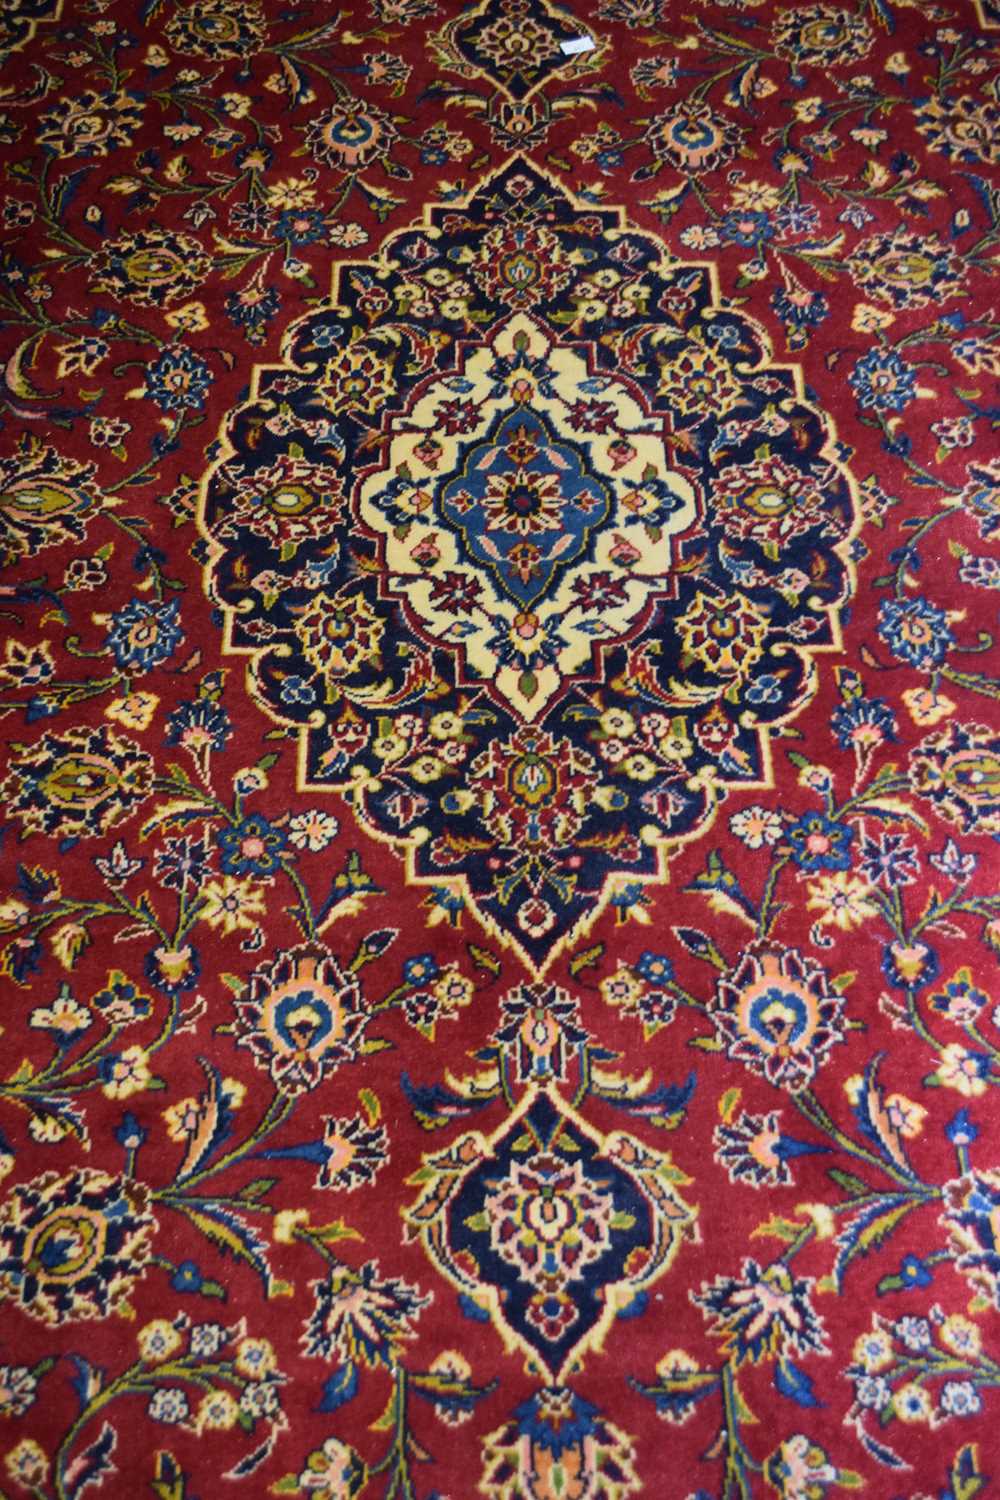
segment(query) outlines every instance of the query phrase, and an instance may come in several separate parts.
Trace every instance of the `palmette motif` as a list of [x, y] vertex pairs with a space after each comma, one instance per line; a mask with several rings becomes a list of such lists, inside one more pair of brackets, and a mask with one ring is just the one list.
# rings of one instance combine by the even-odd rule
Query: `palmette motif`
[[[1000, 1181], [993, 1091], [1000, 1077], [996, 544], [998, 17], [992, 3], [702, 3], [683, 16], [660, 0], [604, 0], [590, 13], [550, 0], [357, 0], [335, 13], [304, 0], [163, 0], [136, 12], [112, 0], [0, 6], [0, 323], [0, 610], [3, 1048], [0, 1135], [0, 1490], [11, 1497], [299, 1495], [328, 1500], [813, 1499], [968, 1500], [997, 1488], [991, 1436], [1000, 1382]], [[594, 48], [568, 58], [558, 44], [584, 31]]]

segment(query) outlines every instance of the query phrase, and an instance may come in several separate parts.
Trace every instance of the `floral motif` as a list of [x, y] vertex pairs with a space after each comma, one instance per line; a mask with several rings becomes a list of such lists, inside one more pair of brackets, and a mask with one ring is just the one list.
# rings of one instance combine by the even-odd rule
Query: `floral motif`
[[355, 1060], [366, 1020], [357, 981], [342, 971], [336, 959], [322, 948], [305, 945], [292, 949], [254, 971], [236, 1002], [238, 1045], [248, 1048], [257, 1063], [269, 1070], [276, 1087], [291, 1096], [312, 1089], [341, 1065]]
[[844, 1039], [843, 998], [832, 989], [821, 966], [795, 950], [776, 950], [763, 947], [750, 949], [734, 969], [719, 979], [709, 1012], [730, 1057], [763, 1074], [771, 1084], [797, 1092], [807, 1087], [835, 1044]]
[[153, 759], [130, 740], [104, 725], [97, 729], [69, 728], [61, 732], [46, 732], [35, 745], [18, 745], [9, 761], [9, 772], [0, 789], [10, 814], [21, 822], [24, 832], [44, 832], [63, 838], [97, 837], [132, 816], [153, 791]]
[[129, 1298], [137, 1281], [144, 1276], [152, 1257], [151, 1238], [155, 1225], [149, 1209], [149, 1192], [145, 1186], [88, 1167], [63, 1176], [53, 1171], [14, 1189], [0, 1206], [0, 1295], [34, 1317], [52, 1325], [130, 1313]]

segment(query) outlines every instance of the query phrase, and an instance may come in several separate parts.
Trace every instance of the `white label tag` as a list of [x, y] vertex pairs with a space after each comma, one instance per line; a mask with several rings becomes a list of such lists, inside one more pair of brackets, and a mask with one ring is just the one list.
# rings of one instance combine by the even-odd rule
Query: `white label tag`
[[561, 41], [559, 45], [562, 52], [566, 55], [574, 55], [594, 50], [595, 44], [591, 36], [581, 36]]

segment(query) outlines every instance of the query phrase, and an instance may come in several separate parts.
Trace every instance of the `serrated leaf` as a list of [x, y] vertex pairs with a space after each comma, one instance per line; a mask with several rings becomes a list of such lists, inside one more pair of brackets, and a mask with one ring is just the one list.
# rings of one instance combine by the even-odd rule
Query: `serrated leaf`
[[200, 800], [180, 798], [169, 800], [160, 806], [156, 812], [140, 826], [139, 839], [144, 840], [154, 831], [165, 828], [174, 822], [182, 824], [194, 817], [205, 815], [205, 804]]
[[900, 798], [890, 797], [880, 797], [873, 800], [866, 800], [861, 804], [865, 813], [890, 821], [910, 823], [925, 835], [929, 835], [929, 828], [926, 822], [910, 805]]
[[774, 1237], [786, 1243], [792, 1243], [806, 1226], [802, 1223], [791, 1220], [779, 1215], [772, 1215], [769, 1219], [759, 1224], [751, 1233], [750, 1238], [765, 1237]]

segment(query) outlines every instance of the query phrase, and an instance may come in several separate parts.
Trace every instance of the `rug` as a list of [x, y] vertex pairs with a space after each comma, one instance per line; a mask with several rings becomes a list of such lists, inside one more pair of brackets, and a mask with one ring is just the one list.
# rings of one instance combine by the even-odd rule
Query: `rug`
[[305, 0], [13, 0], [0, 10], [2, 202], [0, 966], [4, 979], [0, 1149], [0, 1494], [44, 1499], [304, 1495], [316, 1500], [814, 1500], [860, 1490], [871, 1500], [967, 1500], [996, 1491], [1000, 1364], [1000, 1005], [1000, 719], [998, 713], [1000, 14], [993, 0], [698, 1], [687, 13], [663, 0], [348, 0], [336, 10]]

